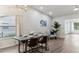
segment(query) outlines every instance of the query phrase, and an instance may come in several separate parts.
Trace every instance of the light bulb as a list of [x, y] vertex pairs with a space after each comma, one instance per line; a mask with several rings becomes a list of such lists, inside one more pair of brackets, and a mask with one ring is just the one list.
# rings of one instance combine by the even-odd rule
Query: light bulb
[[54, 13], [50, 12], [49, 11], [49, 15], [52, 15]]
[[74, 11], [77, 11], [78, 9], [79, 8], [75, 8]]
[[40, 9], [44, 9], [45, 8], [41, 6]]

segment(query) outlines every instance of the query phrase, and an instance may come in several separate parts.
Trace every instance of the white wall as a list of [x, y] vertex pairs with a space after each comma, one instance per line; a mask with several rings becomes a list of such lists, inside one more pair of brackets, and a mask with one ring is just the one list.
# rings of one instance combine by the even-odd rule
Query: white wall
[[74, 15], [70, 15], [58, 17], [53, 18], [52, 22], [56, 21], [60, 23], [61, 25], [59, 33], [59, 37], [64, 37], [65, 35], [65, 20], [68, 20], [79, 19], [79, 14], [72, 14]]
[[[51, 18], [49, 16], [45, 15], [44, 14], [37, 11], [31, 8], [28, 8], [26, 12], [24, 14], [22, 22], [21, 20], [22, 24], [22, 28], [21, 26], [22, 30], [21, 28], [22, 34], [22, 35], [30, 33], [31, 31], [40, 32], [46, 33], [47, 32], [52, 28], [50, 28], [51, 24]], [[41, 19], [42, 20], [46, 20], [47, 22], [47, 26], [45, 27], [41, 27], [40, 24]]]
[[66, 20], [65, 23], [65, 28], [64, 26], [65, 30], [66, 35], [67, 34], [71, 32], [70, 27], [71, 29], [70, 24], [70, 20]]

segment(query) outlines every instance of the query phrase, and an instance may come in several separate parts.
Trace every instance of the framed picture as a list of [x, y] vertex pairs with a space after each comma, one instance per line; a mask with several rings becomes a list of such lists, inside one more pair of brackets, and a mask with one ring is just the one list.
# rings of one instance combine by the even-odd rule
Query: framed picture
[[47, 25], [47, 21], [46, 20], [42, 20], [41, 19], [40, 24], [42, 27], [46, 27]]

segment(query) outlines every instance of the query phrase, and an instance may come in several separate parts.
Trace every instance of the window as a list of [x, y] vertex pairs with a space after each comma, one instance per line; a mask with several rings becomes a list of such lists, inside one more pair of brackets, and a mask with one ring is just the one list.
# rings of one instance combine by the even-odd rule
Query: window
[[9, 37], [17, 35], [16, 34], [16, 25], [15, 20], [15, 16], [1, 16], [0, 19], [0, 37]]
[[74, 23], [74, 28], [75, 30], [79, 30], [79, 22], [75, 22], [77, 23]]

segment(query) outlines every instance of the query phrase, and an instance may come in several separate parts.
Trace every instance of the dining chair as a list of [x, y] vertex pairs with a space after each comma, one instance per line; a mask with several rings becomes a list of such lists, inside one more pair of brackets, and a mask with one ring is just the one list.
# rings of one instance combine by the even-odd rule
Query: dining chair
[[43, 53], [43, 50], [47, 50], [47, 44], [48, 36], [42, 36], [39, 41], [39, 44], [42, 49], [42, 51]]
[[38, 38], [32, 38], [28, 41], [29, 53], [31, 51], [32, 52], [37, 51], [38, 47]]

